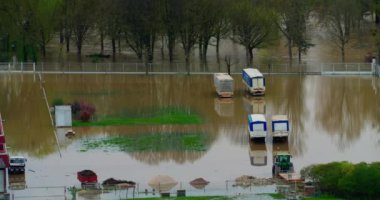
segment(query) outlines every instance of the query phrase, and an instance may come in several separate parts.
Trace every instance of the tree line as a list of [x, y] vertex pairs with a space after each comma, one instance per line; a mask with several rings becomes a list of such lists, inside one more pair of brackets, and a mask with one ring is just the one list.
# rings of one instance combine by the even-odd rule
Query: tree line
[[[182, 49], [186, 63], [190, 63], [190, 58], [195, 49], [199, 50], [199, 57], [203, 62], [207, 62], [207, 54], [209, 46], [215, 46], [217, 58], [219, 58], [220, 40], [227, 39], [245, 47], [248, 66], [252, 64], [254, 59], [253, 50], [269, 46], [282, 38], [286, 39], [289, 61], [293, 60], [293, 50], [297, 51], [298, 62], [302, 61], [302, 55], [307, 53], [308, 49], [313, 47], [310, 36], [310, 26], [319, 25], [325, 29], [331, 39], [341, 51], [341, 60], [345, 62], [345, 52], [346, 46], [354, 34], [369, 28], [365, 24], [365, 16], [377, 14], [380, 3], [378, 0], [232, 0], [112, 0], [108, 1], [98, 0], [10, 0], [0, 2], [0, 59], [8, 62], [15, 54], [20, 61], [35, 61], [39, 59], [44, 59], [47, 53], [47, 46], [58, 37], [62, 49], [67, 52], [71, 52], [74, 47], [79, 61], [82, 56], [83, 43], [100, 44], [100, 54], [104, 54], [105, 45], [110, 43], [112, 51], [112, 57], [115, 62], [117, 53], [122, 51], [123, 45], [133, 51], [138, 59], [147, 63], [154, 62], [154, 50], [160, 49], [163, 57], [167, 55], [167, 60], [173, 62], [177, 47]], [[90, 35], [96, 35], [97, 41], [89, 40]], [[370, 26], [376, 38], [377, 28]]]

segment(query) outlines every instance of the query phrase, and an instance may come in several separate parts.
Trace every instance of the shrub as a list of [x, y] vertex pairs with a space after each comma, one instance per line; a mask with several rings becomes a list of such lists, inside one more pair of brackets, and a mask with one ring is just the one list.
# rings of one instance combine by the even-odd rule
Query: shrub
[[63, 99], [59, 98], [57, 98], [53, 100], [52, 105], [54, 107], [60, 105], [64, 105], [64, 103]]
[[84, 102], [80, 102], [76, 101], [71, 104], [72, 111], [72, 115], [73, 113], [75, 119], [78, 119], [84, 122], [88, 122], [94, 115], [96, 111], [95, 107], [92, 105]]
[[76, 101], [74, 101], [71, 105], [72, 113], [74, 116], [78, 114], [80, 111], [80, 103]]
[[88, 112], [90, 111], [85, 110], [81, 110], [79, 114], [79, 119], [84, 122], [88, 122], [90, 120], [91, 116], [92, 115]]

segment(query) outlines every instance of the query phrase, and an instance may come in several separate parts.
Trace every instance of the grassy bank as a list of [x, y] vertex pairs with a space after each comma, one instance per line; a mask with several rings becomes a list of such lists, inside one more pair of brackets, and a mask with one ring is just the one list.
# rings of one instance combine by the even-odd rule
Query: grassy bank
[[82, 141], [82, 147], [81, 151], [83, 152], [94, 149], [117, 150], [117, 151], [134, 152], [153, 151], [157, 152], [162, 151], [206, 151], [208, 148], [208, 135], [205, 133], [148, 133], [146, 134], [132, 134], [124, 136], [114, 136], [95, 139], [90, 139]]
[[306, 198], [302, 198], [302, 200], [344, 200], [341, 198], [339, 198], [327, 195], [323, 195], [319, 197]]
[[150, 115], [146, 116], [137, 116], [139, 115], [134, 116], [122, 117], [124, 116], [118, 117], [107, 117], [93, 121], [86, 122], [78, 121], [77, 120], [73, 122], [73, 127], [94, 126], [109, 126], [132, 125], [149, 125], [172, 124], [199, 124], [202, 122], [201, 118], [197, 115], [190, 112], [187, 112], [183, 110], [169, 110], [161, 110]]

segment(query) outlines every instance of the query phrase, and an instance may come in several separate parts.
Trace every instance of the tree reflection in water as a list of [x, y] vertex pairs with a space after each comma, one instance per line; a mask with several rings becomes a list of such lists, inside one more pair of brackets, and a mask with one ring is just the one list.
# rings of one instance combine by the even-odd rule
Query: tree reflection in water
[[369, 125], [378, 129], [379, 131], [380, 115], [380, 108], [378, 104], [373, 102], [379, 102], [380, 98], [379, 94], [376, 94], [373, 87], [370, 87], [372, 80], [367, 77], [322, 77], [322, 81], [317, 85], [319, 98], [320, 96], [324, 100], [317, 101], [315, 106], [319, 108], [316, 112], [316, 117], [321, 126], [326, 130], [328, 134], [335, 136], [336, 142], [341, 150], [348, 148], [352, 142], [359, 139], [364, 129]]

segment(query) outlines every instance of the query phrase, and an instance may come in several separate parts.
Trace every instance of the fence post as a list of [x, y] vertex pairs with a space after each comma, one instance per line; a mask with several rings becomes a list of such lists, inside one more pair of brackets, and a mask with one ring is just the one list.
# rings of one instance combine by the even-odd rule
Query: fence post
[[36, 70], [36, 65], [34, 61], [33, 63], [33, 70], [34, 74]]
[[11, 67], [11, 65], [12, 64], [8, 63], [8, 71], [10, 71]]
[[125, 63], [122, 64], [123, 68], [123, 72], [125, 73]]
[[111, 72], [111, 63], [108, 63], [109, 67], [109, 72]]
[[348, 72], [347, 69], [347, 64], [345, 64], [345, 68], [346, 74]]
[[23, 62], [21, 62], [21, 71], [23, 71]]
[[376, 75], [376, 60], [374, 57], [372, 60], [371, 67], [371, 71], [373, 75]]
[[97, 67], [97, 63], [95, 63], [96, 67], [96, 70], [94, 71], [98, 72]]
[[135, 63], [136, 68], [135, 72], [138, 72], [138, 63]]

